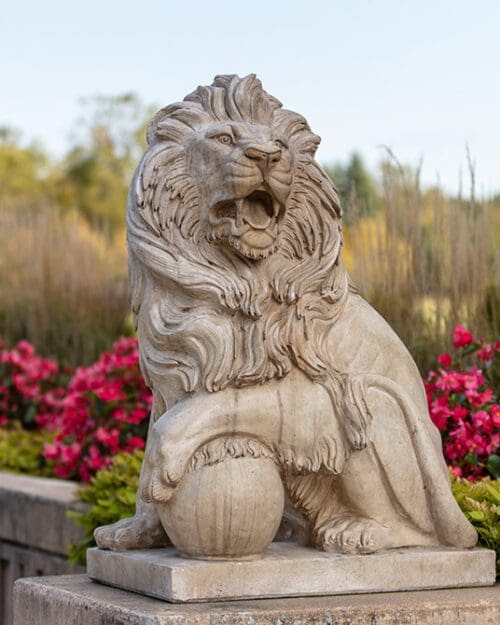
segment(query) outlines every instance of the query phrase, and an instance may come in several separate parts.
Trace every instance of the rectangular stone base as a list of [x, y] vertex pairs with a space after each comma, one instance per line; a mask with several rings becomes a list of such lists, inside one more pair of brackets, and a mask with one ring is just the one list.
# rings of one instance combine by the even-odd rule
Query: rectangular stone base
[[484, 588], [433, 590], [414, 592], [310, 597], [211, 603], [173, 604], [91, 582], [86, 575], [20, 579], [15, 586], [15, 610], [14, 625], [345, 625], [496, 625], [500, 622], [500, 586]]
[[288, 543], [273, 543], [261, 558], [252, 560], [226, 561], [188, 559], [178, 555], [174, 549], [161, 549], [118, 552], [90, 549], [87, 556], [87, 573], [93, 580], [171, 602], [192, 602], [242, 599], [385, 592], [394, 591], [493, 585], [495, 581], [495, 552], [486, 549], [460, 550], [440, 548], [410, 548], [384, 551], [368, 555], [343, 555], [322, 552]]

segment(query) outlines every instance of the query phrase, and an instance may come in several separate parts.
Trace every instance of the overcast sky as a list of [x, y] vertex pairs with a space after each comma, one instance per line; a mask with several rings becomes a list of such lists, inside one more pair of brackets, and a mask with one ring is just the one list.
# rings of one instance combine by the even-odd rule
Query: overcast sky
[[208, 84], [216, 73], [257, 73], [267, 90], [292, 109], [306, 116], [315, 132], [323, 136], [318, 158], [322, 163], [345, 159], [354, 149], [360, 152], [373, 169], [381, 156], [380, 144], [388, 144], [402, 161], [415, 164], [423, 157], [423, 177], [428, 183], [440, 179], [449, 190], [457, 190], [461, 167], [465, 172], [465, 143], [475, 156], [478, 183], [486, 195], [500, 190], [500, 0], [355, 0], [249, 1], [79, 0], [4, 0], [0, 13], [0, 124], [20, 128], [26, 140], [39, 139], [53, 152], [60, 155], [68, 145], [69, 130], [79, 113], [78, 99], [82, 96], [136, 92], [144, 102], [163, 105], [180, 99], [199, 84]]

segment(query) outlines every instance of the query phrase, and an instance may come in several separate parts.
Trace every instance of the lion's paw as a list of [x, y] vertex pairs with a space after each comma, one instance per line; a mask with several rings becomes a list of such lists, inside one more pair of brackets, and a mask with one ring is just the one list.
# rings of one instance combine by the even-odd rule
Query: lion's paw
[[371, 519], [346, 515], [331, 519], [319, 526], [314, 533], [314, 541], [317, 547], [326, 551], [332, 550], [347, 554], [368, 554], [392, 546], [389, 528]]
[[94, 537], [98, 546], [102, 549], [108, 549], [118, 551], [134, 549], [141, 549], [165, 546], [171, 544], [170, 541], [157, 516], [145, 515], [135, 515], [137, 516], [121, 520], [113, 524], [97, 528], [94, 532]]
[[149, 503], [165, 503], [170, 499], [174, 491], [187, 469], [187, 464], [190, 457], [187, 452], [183, 454], [183, 448], [181, 444], [176, 445], [162, 432], [157, 430], [155, 425], [151, 431], [148, 446], [144, 460], [139, 494], [142, 499]]
[[139, 494], [144, 501], [150, 503], [164, 503], [168, 502], [174, 493], [175, 487], [179, 480], [174, 481], [170, 478], [166, 479], [161, 467], [153, 467], [149, 473], [149, 478], [143, 479], [143, 485], [140, 487]]

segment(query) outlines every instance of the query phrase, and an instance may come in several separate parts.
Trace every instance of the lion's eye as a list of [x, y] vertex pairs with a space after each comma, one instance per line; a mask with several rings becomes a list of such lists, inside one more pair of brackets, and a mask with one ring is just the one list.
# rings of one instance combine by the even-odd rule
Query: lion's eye
[[287, 146], [281, 141], [282, 140], [277, 139], [275, 140], [274, 141], [274, 145], [279, 148], [282, 149], [286, 149]]
[[217, 136], [217, 140], [222, 143], [226, 145], [232, 145], [233, 143], [233, 138], [228, 134], [222, 134]]

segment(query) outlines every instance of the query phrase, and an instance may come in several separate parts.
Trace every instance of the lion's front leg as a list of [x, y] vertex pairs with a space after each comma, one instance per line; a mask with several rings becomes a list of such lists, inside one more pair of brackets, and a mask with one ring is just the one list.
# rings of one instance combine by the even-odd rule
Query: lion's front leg
[[216, 393], [200, 392], [181, 401], [159, 418], [150, 432], [149, 451], [144, 461], [144, 471], [148, 478], [142, 485], [141, 497], [146, 501], [163, 502], [168, 500], [186, 471], [191, 458], [198, 449], [211, 440], [224, 436], [232, 436], [244, 434], [265, 440], [275, 438], [279, 428], [279, 407], [276, 395], [270, 388], [260, 388], [258, 393], [253, 389], [226, 389]]
[[299, 373], [280, 381], [272, 381], [262, 385], [238, 389], [230, 388], [216, 393], [200, 392], [181, 401], [159, 418], [152, 429], [145, 469], [150, 478], [143, 486], [141, 494], [145, 501], [164, 502], [170, 498], [175, 488], [187, 470], [190, 461], [197, 450], [210, 441], [220, 437], [245, 436], [256, 438], [277, 453], [277, 459], [286, 464], [296, 462], [299, 471], [306, 463], [319, 463], [318, 454], [324, 453], [326, 463], [330, 455], [323, 445], [326, 438], [336, 438], [335, 420], [328, 395], [321, 385], [312, 383]]

